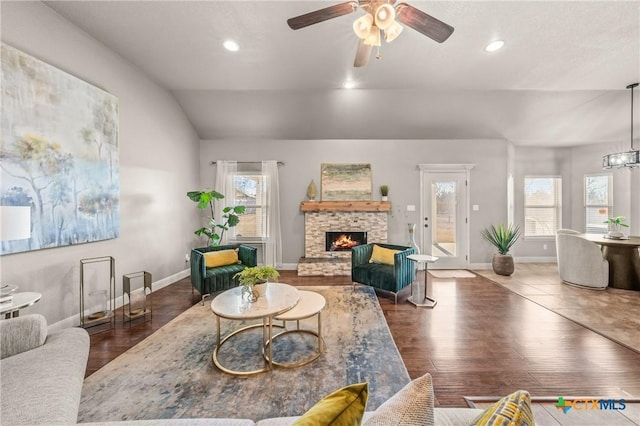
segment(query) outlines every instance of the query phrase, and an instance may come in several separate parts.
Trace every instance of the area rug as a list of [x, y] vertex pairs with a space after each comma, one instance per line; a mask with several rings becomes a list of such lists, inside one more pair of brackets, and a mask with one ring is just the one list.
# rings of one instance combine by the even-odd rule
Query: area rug
[[608, 288], [604, 291], [591, 290], [563, 284], [559, 277], [556, 263], [534, 264], [518, 264], [515, 272], [507, 277], [495, 274], [492, 270], [475, 270], [477, 274], [547, 309], [630, 349], [640, 353], [640, 314], [640, 292], [613, 288]]
[[429, 270], [429, 272], [433, 277], [438, 278], [472, 278], [476, 276], [475, 274], [469, 271], [465, 270]]
[[[266, 418], [302, 414], [325, 395], [350, 383], [369, 382], [368, 410], [373, 410], [408, 383], [410, 378], [392, 337], [373, 289], [366, 286], [316, 286], [302, 289], [321, 293], [328, 302], [322, 314], [322, 332], [327, 347], [320, 358], [305, 366], [293, 369], [276, 368], [272, 371], [249, 377], [237, 377], [223, 373], [213, 366], [211, 357], [215, 344], [215, 318], [208, 303], [194, 306], [86, 379], [84, 383], [79, 413], [79, 422], [115, 421], [120, 420], [174, 418], [247, 418], [256, 421]], [[227, 367], [242, 369], [263, 363], [260, 352], [261, 330], [237, 335], [222, 347], [221, 354]], [[273, 346], [280, 353], [304, 353], [306, 346], [313, 347], [317, 341], [292, 335]], [[249, 322], [221, 320], [223, 336]], [[301, 321], [301, 327], [315, 329], [318, 323], [315, 318]]]

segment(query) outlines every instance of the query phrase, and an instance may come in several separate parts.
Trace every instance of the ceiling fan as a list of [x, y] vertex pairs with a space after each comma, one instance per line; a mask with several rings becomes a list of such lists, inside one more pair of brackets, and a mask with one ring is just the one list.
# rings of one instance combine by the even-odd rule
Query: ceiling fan
[[384, 38], [387, 42], [391, 42], [402, 32], [403, 28], [395, 19], [441, 44], [455, 31], [453, 27], [406, 3], [400, 3], [394, 6], [395, 0], [358, 0], [345, 2], [304, 14], [287, 20], [290, 29], [297, 30], [318, 23], [355, 12], [359, 7], [365, 11], [365, 15], [357, 19], [353, 25], [354, 32], [360, 39], [353, 67], [361, 67], [367, 65], [373, 46], [381, 46], [381, 32], [385, 33]]

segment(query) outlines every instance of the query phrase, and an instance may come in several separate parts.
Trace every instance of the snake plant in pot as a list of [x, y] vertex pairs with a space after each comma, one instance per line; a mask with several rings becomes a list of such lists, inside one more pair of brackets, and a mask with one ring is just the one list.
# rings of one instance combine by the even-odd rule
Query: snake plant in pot
[[514, 272], [514, 262], [512, 257], [508, 252], [520, 236], [520, 228], [516, 225], [510, 224], [506, 226], [502, 224], [497, 226], [492, 225], [486, 228], [481, 231], [483, 237], [495, 247], [499, 252], [493, 255], [492, 263], [492, 267], [495, 273], [499, 275], [508, 276]]

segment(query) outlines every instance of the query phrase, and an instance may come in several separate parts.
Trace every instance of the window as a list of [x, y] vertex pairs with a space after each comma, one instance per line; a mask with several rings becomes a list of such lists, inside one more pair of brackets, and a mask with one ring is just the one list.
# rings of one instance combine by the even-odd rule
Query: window
[[267, 216], [268, 212], [267, 203], [268, 179], [267, 176], [254, 172], [241, 172], [234, 175], [235, 197], [234, 205], [244, 205], [246, 208], [238, 225], [232, 229], [234, 233], [234, 239], [239, 240], [261, 240], [268, 237], [267, 230]]
[[606, 222], [612, 209], [612, 174], [601, 174], [599, 175], [586, 175], [584, 178], [584, 194], [585, 216], [585, 233], [607, 233], [607, 226]]
[[561, 219], [562, 215], [561, 203], [562, 195], [561, 187], [562, 182], [560, 177], [525, 177], [524, 186], [525, 199], [524, 202], [524, 223], [525, 227], [524, 232], [524, 236], [554, 236], [556, 232], [562, 225]]

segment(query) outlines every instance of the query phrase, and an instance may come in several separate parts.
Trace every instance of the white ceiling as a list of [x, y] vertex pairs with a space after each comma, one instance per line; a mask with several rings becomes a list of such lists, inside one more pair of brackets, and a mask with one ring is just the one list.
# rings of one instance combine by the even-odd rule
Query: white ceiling
[[[295, 31], [285, 24], [288, 18], [341, 2], [337, 1], [46, 1], [47, 5], [126, 59], [174, 94], [202, 139], [465, 139], [506, 138], [519, 145], [568, 146], [602, 142], [629, 142], [630, 92], [624, 87], [640, 80], [640, 0], [630, 1], [406, 1], [410, 4], [456, 28], [452, 36], [441, 45], [408, 27], [392, 44], [383, 43], [380, 60], [372, 58], [366, 68], [352, 68], [358, 40], [350, 27], [361, 11]], [[482, 47], [496, 37], [506, 40], [504, 49], [488, 55]], [[221, 43], [231, 37], [242, 46], [238, 53], [227, 52]], [[344, 79], [354, 79], [356, 90], [342, 90]], [[640, 93], [636, 92], [636, 105], [640, 105]]]

